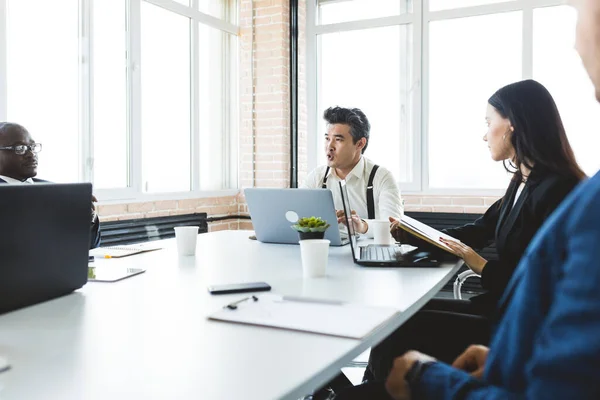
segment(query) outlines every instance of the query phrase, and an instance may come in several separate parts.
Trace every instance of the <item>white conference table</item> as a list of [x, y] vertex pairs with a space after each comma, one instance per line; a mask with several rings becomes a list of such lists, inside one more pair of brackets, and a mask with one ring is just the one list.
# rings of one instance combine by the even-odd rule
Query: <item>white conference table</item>
[[[97, 265], [122, 265], [147, 268], [147, 272], [115, 283], [90, 282], [73, 294], [0, 316], [0, 354], [9, 359], [12, 369], [0, 374], [0, 400], [80, 399], [298, 399], [325, 383], [339, 372], [340, 368], [391, 333], [431, 298], [457, 271], [461, 263], [447, 265], [437, 268], [409, 268], [391, 269], [359, 267], [352, 262], [349, 246], [330, 248], [327, 277], [303, 280], [299, 246], [267, 244], [247, 239], [251, 231], [223, 231], [199, 235], [196, 257], [177, 257], [174, 239], [162, 241], [163, 250], [117, 259], [96, 260]], [[357, 340], [315, 334], [208, 320], [207, 316], [230, 302], [248, 294], [210, 295], [206, 289], [209, 284], [264, 281], [270, 284], [274, 293], [345, 301], [369, 305], [394, 307], [403, 311], [363, 339]]]

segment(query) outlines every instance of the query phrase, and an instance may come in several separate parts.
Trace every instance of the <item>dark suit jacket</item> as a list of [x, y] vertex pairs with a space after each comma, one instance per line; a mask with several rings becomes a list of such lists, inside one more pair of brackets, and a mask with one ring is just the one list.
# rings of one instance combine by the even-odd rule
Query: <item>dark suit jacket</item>
[[600, 289], [600, 184], [600, 173], [575, 189], [546, 222], [532, 241], [516, 270], [499, 305], [504, 311], [504, 317], [496, 327], [486, 361], [483, 379], [475, 379], [467, 373], [438, 362], [426, 369], [417, 383], [410, 388], [414, 399], [600, 399]]
[[[90, 227], [90, 249], [98, 247], [100, 244], [101, 240], [100, 223], [98, 217], [96, 216]], [[44, 180], [33, 178], [32, 180], [35, 182], [49, 182]], [[0, 178], [0, 184], [6, 184], [7, 182]]]
[[519, 197], [513, 207], [515, 196], [520, 183], [516, 181], [511, 182], [504, 197], [493, 204], [484, 215], [473, 223], [460, 227], [444, 231], [475, 249], [481, 249], [495, 242], [499, 260], [489, 260], [482, 272], [481, 283], [487, 293], [471, 299], [476, 305], [480, 305], [484, 313], [489, 315], [495, 310], [496, 306], [525, 250], [533, 237], [547, 218], [579, 182], [576, 178], [560, 176], [554, 173], [549, 173], [539, 169], [533, 169]]

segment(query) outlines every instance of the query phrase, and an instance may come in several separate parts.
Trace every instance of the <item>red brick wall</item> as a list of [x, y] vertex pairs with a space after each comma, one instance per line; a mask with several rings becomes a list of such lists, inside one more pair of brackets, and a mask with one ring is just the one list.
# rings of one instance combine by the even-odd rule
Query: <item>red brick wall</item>
[[241, 32], [241, 80], [240, 85], [241, 101], [240, 160], [240, 187], [289, 187], [290, 144], [289, 85], [289, 2], [282, 0], [241, 0], [240, 28]]

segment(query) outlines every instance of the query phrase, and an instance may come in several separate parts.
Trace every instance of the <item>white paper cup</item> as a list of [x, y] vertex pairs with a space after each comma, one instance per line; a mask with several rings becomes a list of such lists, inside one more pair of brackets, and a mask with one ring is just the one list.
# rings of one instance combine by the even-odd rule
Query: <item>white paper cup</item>
[[178, 252], [178, 256], [191, 256], [195, 255], [196, 249], [196, 245], [199, 227], [197, 226], [183, 226], [179, 227], [174, 227], [175, 232]]
[[303, 276], [306, 278], [313, 278], [325, 276], [328, 259], [329, 246], [330, 241], [326, 239], [310, 239], [308, 240], [300, 240], [299, 242], [300, 246], [303, 271]]
[[373, 230], [374, 239], [374, 243], [378, 245], [390, 245], [395, 243], [394, 239], [391, 235], [390, 230], [391, 223], [387, 220], [374, 220], [369, 222], [369, 230]]

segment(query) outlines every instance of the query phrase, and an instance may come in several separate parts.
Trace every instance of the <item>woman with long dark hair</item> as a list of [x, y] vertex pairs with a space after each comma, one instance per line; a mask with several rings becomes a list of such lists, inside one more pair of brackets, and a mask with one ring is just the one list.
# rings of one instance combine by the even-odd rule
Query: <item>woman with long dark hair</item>
[[[505, 86], [492, 95], [488, 101], [486, 117], [488, 129], [483, 139], [487, 143], [493, 160], [503, 162], [506, 169], [514, 174], [505, 195], [492, 205], [483, 216], [473, 223], [444, 231], [459, 241], [443, 241], [475, 272], [481, 276], [482, 287], [488, 292], [468, 300], [434, 299], [393, 334], [372, 350], [365, 377], [366, 381], [382, 381], [386, 379], [394, 359], [410, 349], [419, 350], [449, 364], [472, 343], [487, 344], [491, 323], [497, 315], [496, 306], [528, 244], [544, 222], [585, 175], [577, 163], [567, 138], [561, 118], [553, 98], [544, 86], [534, 80], [525, 80]], [[421, 246], [431, 246], [399, 229], [397, 220], [392, 220], [391, 234], [400, 242]], [[483, 248], [495, 242], [499, 260], [486, 260], [474, 250]], [[373, 398], [386, 391], [365, 391]]]
[[[444, 231], [461, 242], [442, 240], [460, 256], [468, 267], [481, 276], [482, 285], [488, 292], [469, 301], [443, 301], [437, 302], [441, 309], [452, 311], [455, 306], [475, 314], [491, 315], [526, 247], [543, 222], [585, 175], [577, 163], [567, 138], [561, 118], [553, 98], [544, 86], [533, 80], [526, 80], [503, 87], [489, 98], [486, 116], [488, 130], [483, 139], [487, 142], [493, 161], [502, 161], [506, 170], [513, 173], [513, 178], [504, 196], [488, 209], [484, 216], [471, 224]], [[499, 260], [495, 261], [484, 260], [473, 248], [481, 249], [495, 241]], [[395, 220], [392, 226], [392, 234], [398, 239], [412, 241], [397, 225]]]

